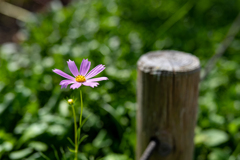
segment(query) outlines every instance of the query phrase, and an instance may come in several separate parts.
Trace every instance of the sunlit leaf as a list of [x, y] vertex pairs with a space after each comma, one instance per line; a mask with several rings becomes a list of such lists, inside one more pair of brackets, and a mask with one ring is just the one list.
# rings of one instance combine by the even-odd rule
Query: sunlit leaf
[[196, 143], [202, 143], [210, 147], [217, 146], [227, 141], [228, 141], [229, 138], [227, 133], [221, 130], [213, 129], [207, 129], [209, 130], [205, 130], [196, 135], [195, 140]]
[[12, 159], [22, 159], [26, 157], [27, 156], [32, 153], [33, 150], [31, 148], [28, 148], [24, 149], [16, 151], [10, 153], [9, 158]]

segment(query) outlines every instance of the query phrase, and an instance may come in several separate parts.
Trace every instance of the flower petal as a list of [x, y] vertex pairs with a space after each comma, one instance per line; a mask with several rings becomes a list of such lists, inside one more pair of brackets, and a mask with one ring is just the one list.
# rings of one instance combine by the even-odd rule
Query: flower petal
[[75, 89], [78, 88], [83, 84], [81, 83], [75, 82], [77, 83], [72, 84], [70, 87], [71, 89]]
[[60, 83], [60, 85], [63, 85], [65, 83], [72, 84], [70, 83], [75, 83], [75, 81], [71, 80], [62, 80]]
[[74, 77], [71, 76], [58, 69], [55, 69], [52, 71], [59, 75], [63, 77], [71, 80], [75, 80]]
[[101, 64], [97, 66], [88, 73], [85, 77], [87, 79], [91, 78], [95, 76], [101, 72], [105, 69], [104, 65], [101, 65]]
[[108, 79], [107, 77], [97, 77], [99, 78], [88, 79], [87, 82], [93, 82], [105, 80], [109, 80]]
[[60, 82], [61, 88], [62, 89], [63, 88], [67, 88], [68, 85], [72, 83], [77, 83], [75, 81], [71, 80], [63, 80]]
[[98, 86], [100, 84], [96, 82], [84, 82], [83, 85], [92, 87], [93, 88]]
[[61, 89], [66, 88], [68, 88], [66, 87], [70, 84], [65, 83], [61, 85]]
[[74, 76], [76, 77], [78, 74], [78, 69], [74, 61], [71, 61], [69, 58], [69, 61], [67, 61], [69, 69]]
[[80, 67], [80, 73], [79, 71], [80, 75], [81, 75], [85, 76], [89, 70], [91, 65], [91, 61], [90, 63], [87, 58], [86, 61], [84, 58], [83, 60]]

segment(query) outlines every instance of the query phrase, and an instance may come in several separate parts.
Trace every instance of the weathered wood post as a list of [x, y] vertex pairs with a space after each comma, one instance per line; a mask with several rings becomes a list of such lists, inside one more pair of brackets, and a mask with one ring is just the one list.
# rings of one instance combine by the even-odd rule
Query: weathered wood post
[[199, 79], [200, 69], [200, 63], [197, 57], [189, 54], [177, 51], [173, 51], [157, 51], [148, 53], [140, 57], [138, 64], [137, 100], [138, 105], [137, 118], [137, 160], [139, 160], [144, 151], [152, 138], [155, 138], [159, 140], [159, 144], [152, 154], [149, 160], [192, 160], [194, 147], [194, 132], [197, 116], [198, 88], [200, 77]]

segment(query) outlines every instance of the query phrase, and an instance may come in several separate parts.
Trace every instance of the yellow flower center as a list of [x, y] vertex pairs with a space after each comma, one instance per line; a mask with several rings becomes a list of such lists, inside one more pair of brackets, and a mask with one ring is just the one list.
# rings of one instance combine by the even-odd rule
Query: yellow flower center
[[75, 77], [75, 80], [78, 82], [85, 82], [86, 80], [86, 79], [83, 75], [79, 75]]

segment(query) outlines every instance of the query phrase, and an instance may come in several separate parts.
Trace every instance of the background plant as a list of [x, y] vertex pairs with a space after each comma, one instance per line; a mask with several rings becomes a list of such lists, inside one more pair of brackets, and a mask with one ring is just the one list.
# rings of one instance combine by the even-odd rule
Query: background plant
[[[83, 127], [83, 133], [90, 135], [81, 149], [84, 153], [81, 159], [92, 159], [100, 157], [107, 159], [134, 159], [136, 139], [135, 121], [136, 111], [136, 62], [141, 55], [151, 50], [172, 49], [189, 52], [200, 58], [203, 67], [214, 52], [219, 43], [223, 40], [231, 24], [239, 13], [240, 0], [201, 0], [197, 1], [173, 0], [165, 1], [151, 0], [147, 3], [142, 0], [89, 0], [75, 2], [67, 8], [61, 8], [57, 2], [51, 4], [51, 9], [48, 13], [37, 16], [37, 21], [33, 23], [23, 24], [22, 33], [26, 35], [26, 40], [19, 45], [7, 44], [1, 46], [0, 77], [0, 150], [2, 159], [42, 159], [39, 151], [54, 159], [54, 153], [49, 142], [55, 146], [60, 156], [61, 150], [66, 152], [66, 159], [72, 159], [66, 148], [60, 149], [68, 144], [67, 137], [72, 137], [73, 124], [69, 108], [64, 98], [69, 97], [71, 93], [67, 90], [60, 90], [59, 84], [61, 77], [51, 72], [53, 66], [67, 72], [69, 70], [64, 63], [69, 59], [73, 59], [78, 65], [83, 58], [89, 58], [93, 65], [105, 64], [106, 68], [102, 75], [108, 77], [110, 81], [102, 82], [98, 88], [83, 87], [84, 107], [83, 118], [91, 113], [91, 117]], [[239, 65], [240, 35], [238, 34], [231, 45], [207, 78], [200, 84], [199, 114], [195, 142], [195, 159], [199, 160], [212, 159], [239, 159], [240, 148], [239, 143], [240, 111], [240, 69]], [[78, 91], [72, 93], [78, 97]]]

